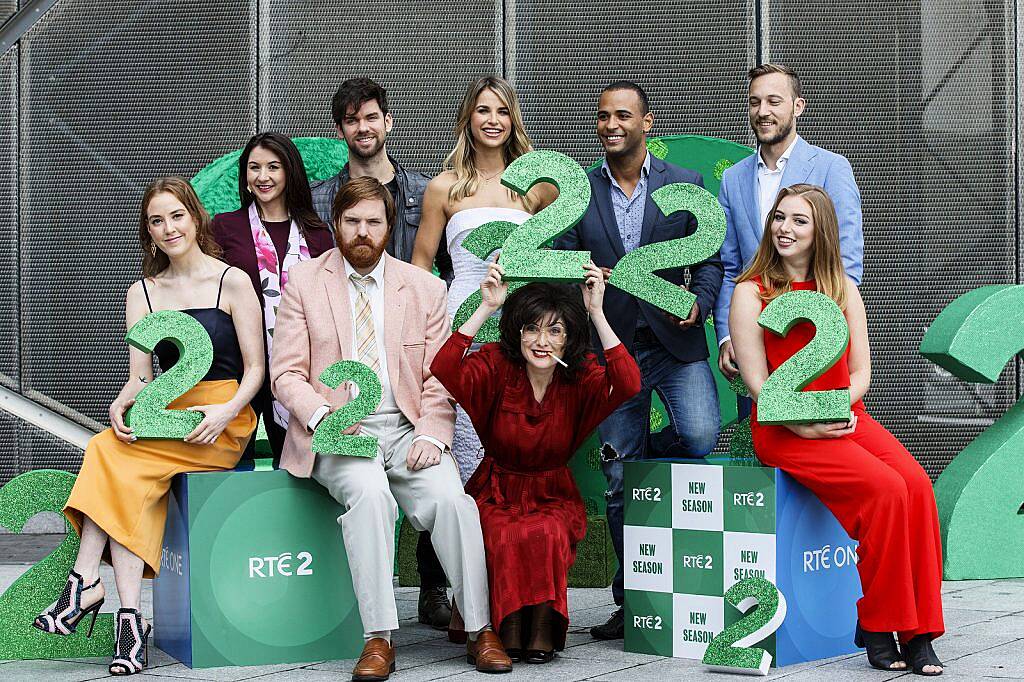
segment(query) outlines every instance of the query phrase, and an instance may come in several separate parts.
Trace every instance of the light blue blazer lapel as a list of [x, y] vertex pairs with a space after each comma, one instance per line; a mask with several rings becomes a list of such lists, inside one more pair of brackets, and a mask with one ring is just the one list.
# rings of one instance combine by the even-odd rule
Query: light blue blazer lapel
[[755, 153], [743, 161], [749, 165], [744, 170], [740, 188], [742, 205], [747, 217], [745, 224], [755, 245], [760, 242], [763, 229], [760, 219], [759, 198], [757, 168], [758, 154], [756, 150]]
[[779, 189], [807, 182], [814, 167], [814, 159], [817, 154], [816, 149], [798, 136], [796, 143], [784, 170]]

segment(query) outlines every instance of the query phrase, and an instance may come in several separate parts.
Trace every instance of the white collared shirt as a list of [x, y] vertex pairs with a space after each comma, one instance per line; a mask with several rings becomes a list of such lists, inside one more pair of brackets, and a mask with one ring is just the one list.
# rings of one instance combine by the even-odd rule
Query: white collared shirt
[[775, 170], [771, 170], [764, 161], [759, 146], [757, 160], [757, 176], [760, 222], [758, 230], [759, 234], [763, 232], [769, 212], [774, 204], [780, 188], [783, 174], [797, 142], [800, 139], [798, 135], [777, 162]]
[[[366, 293], [369, 299], [371, 311], [373, 317], [376, 342], [380, 367], [379, 377], [381, 382], [382, 392], [381, 403], [373, 414], [379, 415], [400, 413], [390, 382], [384, 338], [384, 315], [385, 307], [384, 296], [385, 258], [383, 254], [378, 263], [368, 275], [373, 281], [366, 284]], [[345, 281], [349, 300], [352, 337], [348, 354], [351, 359], [358, 361], [356, 336], [355, 332], [356, 326], [357, 304], [359, 292], [351, 278], [352, 274], [358, 274], [354, 267], [343, 257]], [[313, 414], [306, 427], [312, 432], [330, 410], [329, 405], [324, 405]], [[444, 444], [435, 438], [425, 435], [419, 435], [413, 441], [426, 440], [436, 446], [443, 452], [445, 448]]]

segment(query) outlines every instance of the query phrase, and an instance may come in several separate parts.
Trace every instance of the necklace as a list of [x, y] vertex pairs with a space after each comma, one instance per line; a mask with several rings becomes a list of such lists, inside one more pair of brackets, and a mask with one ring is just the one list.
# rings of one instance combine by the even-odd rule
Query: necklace
[[487, 182], [499, 176], [504, 172], [505, 168], [501, 168], [495, 173], [489, 176], [484, 176], [478, 169], [477, 173], [481, 180]]

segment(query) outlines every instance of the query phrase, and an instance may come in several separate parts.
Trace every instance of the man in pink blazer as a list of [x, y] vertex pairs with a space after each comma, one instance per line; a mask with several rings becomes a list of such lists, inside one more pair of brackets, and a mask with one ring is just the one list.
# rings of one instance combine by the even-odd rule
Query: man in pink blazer
[[[291, 268], [278, 313], [271, 369], [272, 392], [291, 415], [280, 466], [296, 476], [315, 478], [347, 511], [339, 518], [367, 643], [353, 673], [353, 680], [386, 680], [395, 663], [389, 634], [399, 626], [392, 581], [395, 524], [399, 505], [417, 531], [428, 530], [469, 632], [468, 659], [484, 672], [508, 672], [512, 665], [490, 625], [486, 564], [477, 505], [464, 491], [450, 448], [454, 419], [451, 397], [428, 369], [436, 353], [449, 334], [445, 284], [440, 279], [384, 253], [396, 211], [390, 192], [373, 177], [359, 177], [342, 186], [334, 199], [333, 212], [337, 248]], [[331, 389], [317, 380], [323, 370], [339, 360], [359, 360], [377, 373], [382, 383], [382, 400], [377, 410], [347, 432], [377, 437], [378, 446], [375, 458], [311, 453], [312, 433], [325, 416], [351, 399], [348, 386]]]

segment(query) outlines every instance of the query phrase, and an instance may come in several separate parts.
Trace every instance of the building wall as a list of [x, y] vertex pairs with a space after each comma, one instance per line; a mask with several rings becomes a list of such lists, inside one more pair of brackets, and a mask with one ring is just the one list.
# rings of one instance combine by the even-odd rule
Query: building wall
[[[921, 358], [916, 350], [926, 326], [953, 297], [982, 284], [1019, 282], [1015, 196], [1016, 104], [1013, 5], [989, 0], [846, 0], [839, 5], [823, 0], [643, 0], [628, 7], [602, 0], [567, 3], [470, 0], [443, 6], [418, 0], [296, 4], [274, 0], [134, 4], [103, 0], [61, 0], [0, 59], [0, 321], [0, 383], [93, 430], [105, 425], [107, 407], [126, 377], [123, 295], [139, 274], [138, 201], [145, 183], [159, 174], [191, 175], [259, 130], [274, 129], [293, 135], [333, 135], [329, 99], [342, 79], [367, 74], [388, 86], [396, 125], [388, 147], [404, 164], [433, 174], [450, 147], [455, 111], [470, 78], [489, 73], [502, 73], [518, 86], [529, 131], [538, 147], [557, 149], [588, 165], [600, 153], [592, 125], [597, 93], [611, 79], [632, 78], [649, 88], [656, 117], [655, 134], [696, 133], [752, 144], [745, 108], [745, 69], [765, 59], [789, 63], [802, 74], [808, 106], [799, 128], [806, 139], [850, 157], [863, 195], [866, 243], [864, 293], [869, 312], [874, 374], [868, 406], [912, 451], [933, 475], [1015, 398], [1016, 366], [995, 386], [964, 385]], [[37, 466], [77, 470], [81, 453], [5, 417], [0, 422], [0, 482]], [[0, 0], [0, 22], [16, 9], [12, 0]]]

